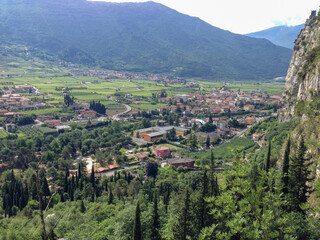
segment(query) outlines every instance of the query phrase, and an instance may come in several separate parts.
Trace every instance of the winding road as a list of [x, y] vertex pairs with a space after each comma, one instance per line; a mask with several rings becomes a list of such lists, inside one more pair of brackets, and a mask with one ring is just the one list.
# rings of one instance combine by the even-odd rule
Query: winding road
[[129, 105], [125, 104], [123, 104], [126, 108], [127, 109], [123, 112], [117, 114], [113, 116], [112, 117], [113, 120], [120, 120], [120, 116], [123, 114], [125, 114], [131, 111], [132, 109]]

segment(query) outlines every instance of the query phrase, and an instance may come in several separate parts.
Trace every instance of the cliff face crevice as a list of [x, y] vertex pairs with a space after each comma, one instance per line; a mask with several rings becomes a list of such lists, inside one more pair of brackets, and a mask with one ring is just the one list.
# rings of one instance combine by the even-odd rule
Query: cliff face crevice
[[306, 22], [305, 27], [300, 33], [295, 43], [294, 50], [290, 65], [287, 74], [285, 88], [282, 98], [282, 108], [279, 112], [279, 121], [289, 121], [296, 115], [296, 103], [303, 101], [309, 101], [316, 96], [320, 97], [320, 14], [318, 17], [314, 11], [313, 11], [310, 17]]

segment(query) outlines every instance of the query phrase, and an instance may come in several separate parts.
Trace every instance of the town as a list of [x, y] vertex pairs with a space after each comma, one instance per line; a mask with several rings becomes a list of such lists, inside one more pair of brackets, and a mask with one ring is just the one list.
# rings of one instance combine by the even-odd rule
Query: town
[[[76, 128], [93, 129], [107, 126], [113, 121], [127, 122], [131, 124], [130, 131], [122, 131], [133, 140], [126, 148], [124, 154], [128, 160], [124, 163], [112, 162], [108, 165], [98, 163], [91, 157], [76, 158], [85, 162], [89, 172], [94, 165], [96, 173], [111, 175], [110, 171], [127, 166], [138, 166], [146, 162], [149, 158], [158, 160], [163, 164], [172, 164], [185, 167], [194, 166], [195, 160], [184, 156], [175, 150], [185, 148], [188, 152], [199, 151], [213, 148], [240, 136], [246, 136], [257, 142], [263, 139], [263, 134], [246, 135], [247, 130], [253, 125], [266, 118], [275, 115], [281, 98], [279, 95], [269, 95], [267, 91], [258, 90], [244, 91], [230, 91], [227, 86], [219, 88], [201, 89], [197, 81], [188, 82], [187, 87], [190, 93], [183, 93], [184, 87], [181, 93], [172, 95], [170, 91], [165, 90], [153, 91], [150, 97], [143, 97], [129, 93], [109, 95], [107, 97], [114, 100], [117, 104], [115, 110], [106, 107], [98, 101], [82, 101], [75, 99], [70, 89], [56, 87], [56, 91], [63, 97], [60, 101], [56, 101], [56, 95], [39, 91], [36, 85], [15, 85], [7, 82], [1, 90], [0, 108], [1, 125], [0, 132], [1, 138], [47, 136], [51, 135], [55, 137], [62, 133]], [[140, 101], [149, 102], [152, 108], [143, 110], [139, 108]]]

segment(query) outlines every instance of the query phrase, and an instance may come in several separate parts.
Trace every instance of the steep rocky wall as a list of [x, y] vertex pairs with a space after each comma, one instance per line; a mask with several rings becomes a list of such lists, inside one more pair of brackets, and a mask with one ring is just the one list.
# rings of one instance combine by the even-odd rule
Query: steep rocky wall
[[282, 98], [282, 108], [279, 112], [279, 121], [288, 121], [292, 119], [295, 114], [295, 107], [298, 101], [309, 101], [315, 96], [320, 96], [320, 15], [316, 16], [314, 13], [306, 22], [305, 28], [300, 33], [295, 43], [294, 50], [290, 65], [287, 73], [285, 89]]

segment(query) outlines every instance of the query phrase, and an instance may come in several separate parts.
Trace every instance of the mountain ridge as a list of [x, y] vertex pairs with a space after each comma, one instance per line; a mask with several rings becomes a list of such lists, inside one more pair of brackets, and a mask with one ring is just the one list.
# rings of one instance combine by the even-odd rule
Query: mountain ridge
[[261, 31], [249, 33], [245, 35], [248, 36], [258, 38], [264, 38], [270, 41], [276, 45], [284, 47], [291, 49], [293, 49], [295, 40], [298, 36], [300, 31], [304, 28], [304, 24], [299, 24], [301, 25], [291, 26], [285, 26], [287, 25], [278, 26], [266, 29]]
[[269, 79], [285, 75], [292, 52], [287, 49], [276, 46], [267, 40], [255, 39], [217, 28], [195, 17], [191, 17], [180, 13], [161, 4], [152, 2], [140, 3], [118, 3], [90, 2], [83, 0], [58, 0], [53, 2], [45, 0], [40, 1], [30, 0], [22, 2], [17, 0], [3, 0], [3, 6], [0, 10], [0, 21], [6, 23], [2, 26], [5, 37], [10, 41], [23, 42], [32, 47], [47, 51], [59, 57], [63, 60], [91, 66], [99, 66], [109, 69], [139, 72], [166, 73], [184, 77], [209, 77], [213, 79]]

